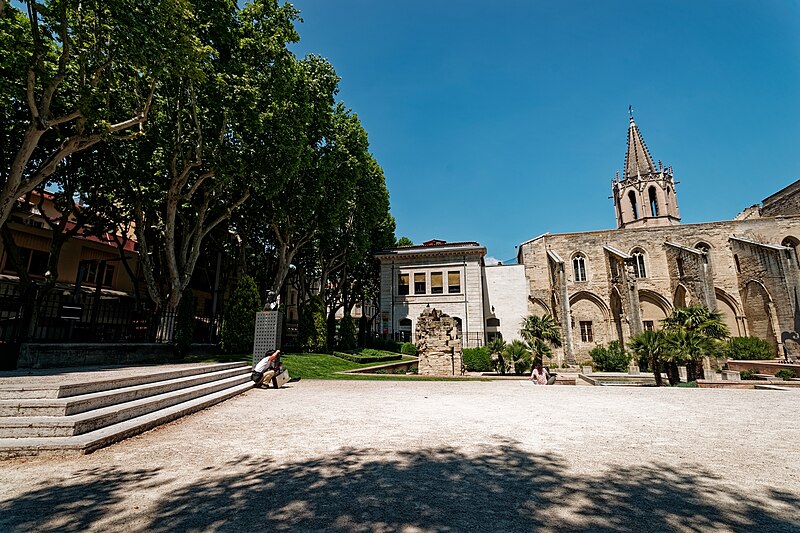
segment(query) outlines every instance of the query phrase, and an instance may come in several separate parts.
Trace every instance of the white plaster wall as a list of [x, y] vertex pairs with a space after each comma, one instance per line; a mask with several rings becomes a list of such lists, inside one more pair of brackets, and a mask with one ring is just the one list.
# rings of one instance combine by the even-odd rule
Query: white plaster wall
[[[528, 306], [527, 301], [528, 287], [525, 276], [525, 265], [498, 265], [485, 267], [486, 290], [487, 296], [484, 313], [487, 318], [494, 316], [500, 320], [499, 330], [505, 342], [510, 342], [516, 339], [520, 339], [519, 331], [522, 325], [523, 319], [528, 313]], [[494, 306], [494, 315], [492, 315], [492, 306]]]

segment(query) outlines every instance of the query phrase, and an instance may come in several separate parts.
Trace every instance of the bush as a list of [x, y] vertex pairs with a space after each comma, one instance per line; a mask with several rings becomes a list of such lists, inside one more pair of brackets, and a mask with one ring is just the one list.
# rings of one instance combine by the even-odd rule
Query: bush
[[181, 358], [186, 355], [193, 340], [194, 335], [195, 321], [196, 299], [192, 290], [186, 288], [177, 308], [174, 330], [174, 346], [175, 354]]
[[756, 379], [756, 374], [760, 373], [760, 369], [754, 369], [750, 370], [742, 370], [740, 373], [740, 378], [743, 380], [751, 380]]
[[356, 348], [357, 344], [357, 332], [355, 322], [350, 315], [345, 315], [340, 321], [338, 335], [339, 338], [338, 345], [339, 350], [352, 350]]
[[398, 353], [401, 353], [401, 343], [390, 339], [383, 339], [379, 337], [374, 337], [376, 338], [368, 339], [367, 345], [372, 348]]
[[410, 342], [405, 342], [401, 344], [400, 353], [407, 355], [413, 356], [417, 356], [417, 348], [415, 344]]
[[775, 373], [775, 376], [784, 380], [788, 380], [792, 379], [796, 377], [796, 375], [794, 371], [790, 369], [781, 369]]
[[398, 354], [382, 352], [377, 350], [365, 349], [357, 353], [351, 353], [336, 351], [332, 352], [334, 356], [356, 363], [361, 363], [386, 362], [401, 360], [401, 355]]
[[298, 340], [303, 351], [310, 353], [317, 353], [326, 351], [327, 347], [327, 327], [324, 304], [320, 296], [313, 296], [310, 300], [303, 305], [298, 327]]
[[627, 371], [631, 357], [622, 345], [617, 341], [611, 341], [607, 347], [602, 346], [598, 346], [592, 349], [589, 354], [593, 362], [593, 366], [595, 370], [612, 372], [622, 372]]
[[724, 346], [723, 351], [723, 355], [729, 359], [742, 360], [761, 360], [774, 359], [776, 355], [774, 350], [766, 340], [755, 337], [732, 337]]
[[261, 310], [261, 302], [255, 282], [251, 276], [244, 276], [239, 282], [228, 304], [223, 324], [221, 337], [223, 351], [227, 353], [252, 353], [255, 327], [255, 317], [257, 312]]
[[494, 368], [493, 362], [488, 347], [481, 347], [479, 348], [467, 348], [463, 349], [463, 361], [466, 371], [481, 372], [491, 372]]

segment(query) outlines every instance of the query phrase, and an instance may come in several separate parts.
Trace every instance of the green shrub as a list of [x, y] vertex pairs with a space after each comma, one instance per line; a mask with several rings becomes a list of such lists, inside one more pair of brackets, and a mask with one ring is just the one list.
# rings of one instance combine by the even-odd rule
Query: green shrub
[[792, 379], [796, 377], [796, 375], [794, 371], [790, 369], [781, 369], [775, 373], [775, 376], [784, 380], [788, 380]]
[[327, 348], [327, 326], [325, 312], [325, 307], [321, 297], [317, 295], [313, 297], [303, 305], [298, 327], [298, 340], [303, 351], [310, 353], [324, 353]]
[[418, 372], [418, 367], [415, 365], [411, 365], [413, 366], [409, 367], [409, 372], [413, 374], [417, 374]]
[[729, 359], [742, 360], [761, 360], [774, 359], [776, 355], [774, 350], [766, 340], [755, 337], [733, 337], [724, 344], [722, 354]]
[[362, 363], [387, 362], [400, 360], [402, 356], [397, 354], [382, 352], [375, 350], [365, 349], [358, 353], [351, 353], [335, 351], [334, 350], [333, 355], [340, 358], [357, 363]]
[[368, 339], [367, 345], [372, 348], [390, 351], [390, 352], [401, 353], [401, 343], [390, 339], [383, 339], [379, 337], [375, 337], [377, 338]]
[[631, 357], [622, 345], [617, 341], [611, 341], [607, 347], [601, 346], [597, 346], [588, 353], [592, 359], [594, 369], [599, 371], [618, 372], [627, 371]]
[[357, 331], [355, 322], [349, 314], [347, 314], [339, 321], [338, 340], [338, 348], [341, 350], [354, 350], [357, 346]]
[[515, 340], [505, 346], [503, 354], [504, 359], [511, 362], [513, 365], [514, 373], [520, 375], [530, 371], [532, 366], [532, 358], [531, 353], [523, 341]]
[[239, 282], [228, 304], [222, 328], [222, 350], [227, 353], [252, 353], [256, 313], [261, 310], [261, 302], [255, 282], [251, 276], [244, 276]]
[[400, 353], [407, 355], [416, 356], [417, 354], [417, 348], [415, 344], [410, 342], [403, 342], [400, 348]]
[[406, 369], [402, 367], [399, 367], [394, 369], [394, 374], [401, 375], [405, 375], [407, 371]]
[[749, 370], [742, 370], [740, 373], [740, 379], [745, 380], [750, 380], [757, 379], [756, 374], [760, 373], [760, 369], [753, 369]]
[[196, 299], [192, 290], [186, 289], [180, 301], [176, 312], [176, 316], [174, 328], [174, 346], [175, 354], [181, 358], [186, 355], [193, 340], [194, 335], [195, 323]]
[[489, 349], [486, 347], [481, 347], [479, 348], [467, 348], [463, 349], [463, 360], [464, 366], [467, 371], [478, 372], [490, 372], [495, 369]]

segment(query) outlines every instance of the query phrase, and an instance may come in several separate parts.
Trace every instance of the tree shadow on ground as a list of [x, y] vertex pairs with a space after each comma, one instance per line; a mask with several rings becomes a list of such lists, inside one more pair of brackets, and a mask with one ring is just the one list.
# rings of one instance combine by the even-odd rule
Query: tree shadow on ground
[[[530, 454], [512, 442], [476, 453], [465, 453], [452, 447], [387, 453], [368, 449], [346, 449], [317, 460], [272, 464], [268, 458], [245, 457], [233, 463], [209, 467], [197, 472], [199, 478], [163, 495], [143, 530], [159, 532], [186, 531], [288, 530], [301, 531], [603, 531], [612, 532], [673, 531], [800, 532], [799, 495], [776, 492], [748, 494], [693, 465], [681, 471], [673, 466], [655, 463], [634, 467], [622, 467], [605, 474], [577, 476], [563, 459]], [[97, 523], [103, 513], [119, 512], [111, 508], [132, 493], [152, 489], [151, 472], [124, 473], [99, 471], [78, 477], [75, 484], [37, 490], [0, 506], [0, 525], [5, 529], [35, 529], [38, 523], [12, 518], [37, 506], [63, 518], [50, 523], [67, 523], [67, 529], [83, 529]]]

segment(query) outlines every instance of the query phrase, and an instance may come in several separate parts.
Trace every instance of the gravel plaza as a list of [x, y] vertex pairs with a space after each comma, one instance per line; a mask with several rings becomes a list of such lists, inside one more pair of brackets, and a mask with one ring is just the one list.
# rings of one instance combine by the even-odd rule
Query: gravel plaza
[[253, 389], [228, 401], [89, 455], [60, 458], [13, 459], [0, 462], [0, 530], [5, 531], [543, 531], [800, 531], [800, 435], [796, 415], [800, 392], [622, 387], [536, 387], [525, 381], [330, 381], [300, 380], [280, 390]]

